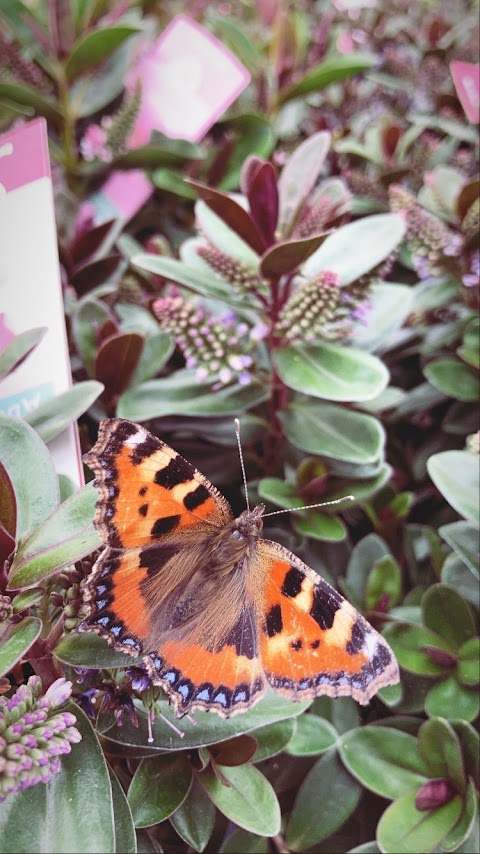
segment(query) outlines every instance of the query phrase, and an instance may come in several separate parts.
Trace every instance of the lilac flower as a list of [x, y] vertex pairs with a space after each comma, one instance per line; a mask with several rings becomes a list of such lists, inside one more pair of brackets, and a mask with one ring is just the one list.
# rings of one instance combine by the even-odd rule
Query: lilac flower
[[196, 378], [198, 382], [213, 381], [212, 388], [220, 388], [235, 382], [248, 383], [252, 378], [251, 372], [245, 370], [253, 365], [252, 351], [257, 341], [249, 326], [230, 311], [219, 317], [212, 315], [203, 306], [188, 302], [180, 296], [171, 296], [158, 299], [153, 303], [153, 311], [162, 327], [174, 337], [184, 356], [187, 368], [196, 369]]
[[110, 162], [112, 158], [112, 154], [107, 145], [107, 131], [104, 126], [93, 124], [88, 126], [84, 135], [80, 142], [80, 152], [85, 161], [91, 161], [98, 159], [104, 162]]
[[63, 678], [56, 680], [42, 697], [42, 686], [39, 676], [31, 676], [26, 685], [21, 685], [10, 698], [0, 696], [0, 803], [8, 795], [25, 789], [41, 782], [47, 783], [53, 775], [62, 769], [58, 757], [71, 752], [71, 744], [81, 741], [81, 735], [75, 727], [76, 719], [71, 712], [58, 712], [57, 708], [71, 696], [71, 683]]

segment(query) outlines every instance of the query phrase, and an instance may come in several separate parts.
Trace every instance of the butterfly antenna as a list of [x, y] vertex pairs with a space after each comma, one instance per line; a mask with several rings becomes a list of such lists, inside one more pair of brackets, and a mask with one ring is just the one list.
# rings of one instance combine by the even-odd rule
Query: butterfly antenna
[[247, 511], [250, 512], [250, 507], [248, 493], [247, 481], [242, 449], [241, 445], [240, 434], [240, 422], [238, 418], [234, 419], [235, 427], [235, 431], [236, 435], [241, 467], [243, 477], [245, 492], [246, 503]]
[[348, 501], [354, 501], [355, 499], [353, 495], [349, 495], [338, 499], [325, 502], [285, 509], [280, 510], [271, 512], [263, 515], [263, 519], [264, 518], [285, 513], [293, 512], [310, 509], [320, 508], [326, 506], [339, 504]]

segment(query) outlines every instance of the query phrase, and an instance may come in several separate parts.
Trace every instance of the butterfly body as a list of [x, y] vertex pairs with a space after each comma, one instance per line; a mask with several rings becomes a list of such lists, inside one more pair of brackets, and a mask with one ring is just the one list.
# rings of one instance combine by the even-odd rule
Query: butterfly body
[[381, 686], [398, 682], [398, 668], [392, 652], [383, 639], [346, 600], [297, 557], [278, 544], [261, 537], [265, 507], [260, 505], [235, 517], [226, 499], [190, 463], [140, 426], [119, 418], [102, 422], [97, 443], [85, 460], [93, 469], [99, 494], [95, 523], [106, 546], [86, 583], [85, 597], [89, 611], [79, 630], [102, 634], [114, 648], [143, 658], [153, 682], [165, 688], [179, 717], [194, 709], [213, 710], [224, 718], [248, 709], [262, 697], [269, 686], [288, 699], [302, 700], [325, 694], [332, 696], [350, 695], [365, 704]]

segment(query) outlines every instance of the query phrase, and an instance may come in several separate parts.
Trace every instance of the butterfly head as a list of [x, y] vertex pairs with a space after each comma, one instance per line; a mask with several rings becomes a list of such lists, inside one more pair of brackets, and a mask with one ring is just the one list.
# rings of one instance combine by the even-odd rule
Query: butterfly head
[[263, 517], [265, 510], [265, 504], [259, 504], [252, 510], [245, 510], [236, 518], [233, 524], [232, 536], [234, 539], [251, 541], [257, 539], [263, 527]]

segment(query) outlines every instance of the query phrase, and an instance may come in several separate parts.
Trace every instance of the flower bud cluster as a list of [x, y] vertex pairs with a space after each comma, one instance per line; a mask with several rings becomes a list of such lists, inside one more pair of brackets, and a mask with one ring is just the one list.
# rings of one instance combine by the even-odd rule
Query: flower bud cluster
[[41, 68], [28, 60], [22, 53], [19, 47], [0, 33], [0, 51], [3, 55], [3, 61], [2, 65], [6, 66], [13, 77], [19, 81], [37, 89], [41, 92], [48, 93], [52, 92], [52, 84]]
[[93, 555], [76, 563], [74, 568], [64, 570], [55, 577], [55, 587], [50, 593], [50, 602], [63, 612], [65, 631], [73, 631], [86, 615], [86, 608], [83, 597], [83, 589], [85, 580], [91, 570], [98, 555], [96, 551]]
[[141, 87], [138, 80], [136, 86], [131, 95], [127, 95], [117, 113], [112, 116], [108, 124], [105, 144], [110, 151], [113, 158], [122, 154], [126, 149], [128, 140], [133, 130], [139, 111], [141, 103]]
[[57, 707], [62, 704], [70, 697], [72, 684], [63, 678], [57, 679], [50, 687], [45, 694], [41, 697], [42, 685], [39, 676], [31, 676], [26, 685], [20, 686], [11, 698], [0, 697], [0, 803], [7, 795], [24, 790], [41, 782], [47, 783], [53, 775], [61, 770], [60, 756], [70, 753], [72, 744], [81, 741], [81, 735], [75, 726], [76, 720], [75, 716], [69, 712], [58, 712]]
[[0, 595], [0, 622], [4, 621], [10, 618], [13, 614], [13, 609], [11, 599], [8, 595]]
[[239, 294], [253, 293], [257, 292], [262, 293], [267, 293], [268, 289], [267, 282], [249, 267], [211, 244], [200, 246], [197, 250], [199, 256], [219, 275], [224, 279], [232, 283]]
[[457, 255], [460, 251], [461, 239], [457, 235], [453, 235], [447, 227], [438, 219], [422, 208], [411, 194], [399, 185], [393, 185], [389, 188], [390, 200], [390, 206], [393, 212], [403, 213], [406, 219], [407, 229], [407, 240], [418, 275], [422, 278], [438, 273], [449, 257]]
[[305, 207], [303, 215], [294, 232], [294, 236], [299, 239], [309, 237], [310, 235], [317, 234], [326, 228], [329, 223], [336, 217], [337, 204], [325, 196], [310, 208]]
[[210, 379], [216, 383], [215, 387], [222, 387], [235, 381], [245, 386], [253, 380], [251, 370], [253, 363], [251, 352], [258, 338], [255, 329], [250, 329], [247, 324], [238, 321], [235, 315], [230, 313], [220, 318], [211, 314], [202, 306], [188, 302], [181, 295], [156, 299], [152, 306], [153, 311], [162, 328], [174, 337], [185, 358], [187, 368], [196, 368], [197, 381], [202, 382]]
[[295, 341], [310, 342], [323, 338], [336, 337], [329, 330], [329, 324], [336, 320], [338, 311], [340, 305], [341, 291], [336, 274], [329, 272], [324, 272], [314, 279], [309, 280], [297, 287], [287, 301], [275, 326], [275, 334], [289, 342]]

